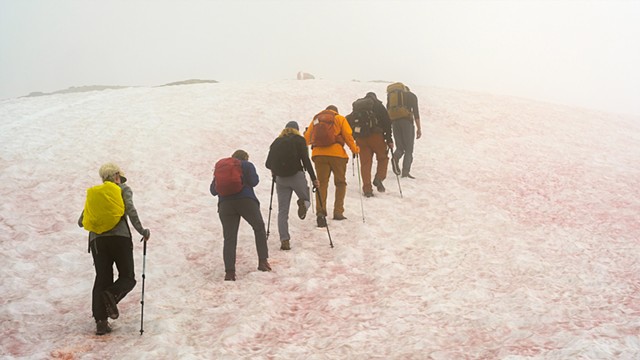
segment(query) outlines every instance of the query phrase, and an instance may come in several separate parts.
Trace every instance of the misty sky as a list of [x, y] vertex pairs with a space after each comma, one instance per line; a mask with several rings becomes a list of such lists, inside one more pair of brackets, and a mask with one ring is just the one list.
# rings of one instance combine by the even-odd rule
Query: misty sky
[[310, 72], [318, 78], [336, 80], [383, 80], [402, 81], [409, 84], [473, 90], [525, 97], [616, 112], [640, 114], [640, 20], [640, 1], [481, 1], [374, 1], [297, 0], [289, 1], [174, 1], [0, 0], [0, 99], [26, 95], [33, 91], [49, 92], [82, 85], [131, 85], [150, 86], [194, 78], [224, 81], [255, 81], [293, 79], [299, 70]]

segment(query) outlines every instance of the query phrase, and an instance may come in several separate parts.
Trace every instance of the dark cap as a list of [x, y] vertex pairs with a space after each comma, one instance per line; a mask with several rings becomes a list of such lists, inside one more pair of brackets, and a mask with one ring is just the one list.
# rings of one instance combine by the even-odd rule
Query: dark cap
[[299, 126], [297, 122], [295, 121], [290, 121], [286, 124], [285, 128], [292, 128], [296, 130], [299, 130]]

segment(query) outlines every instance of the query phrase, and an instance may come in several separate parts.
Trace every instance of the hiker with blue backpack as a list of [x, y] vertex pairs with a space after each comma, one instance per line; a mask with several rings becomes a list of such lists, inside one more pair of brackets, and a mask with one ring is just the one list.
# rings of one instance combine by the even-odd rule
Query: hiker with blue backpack
[[[120, 316], [117, 305], [136, 285], [134, 270], [133, 249], [132, 236], [127, 219], [129, 219], [137, 232], [142, 235], [145, 242], [150, 238], [150, 230], [143, 227], [133, 202], [133, 192], [127, 184], [123, 171], [115, 164], [108, 163], [101, 166], [99, 173], [103, 183], [88, 189], [84, 209], [78, 220], [78, 225], [89, 231], [89, 250], [93, 257], [96, 274], [92, 294], [92, 313], [96, 323], [96, 335], [103, 335], [112, 331], [107, 318], [116, 319]], [[118, 272], [118, 279], [113, 282], [113, 266], [115, 262]]]
[[240, 219], [245, 219], [253, 228], [258, 259], [258, 271], [272, 271], [271, 267], [268, 261], [268, 250], [265, 226], [260, 210], [260, 205], [253, 188], [260, 182], [255, 166], [250, 162], [248, 153], [243, 150], [236, 150], [231, 157], [221, 159], [215, 165], [210, 191], [213, 196], [218, 196], [218, 211], [223, 230], [224, 243], [223, 248], [223, 257], [225, 269], [225, 281], [236, 281], [236, 252]]
[[290, 204], [293, 192], [297, 197], [298, 215], [299, 219], [305, 219], [307, 211], [310, 206], [310, 193], [304, 171], [308, 172], [314, 188], [317, 188], [319, 184], [310, 159], [305, 139], [299, 132], [298, 122], [290, 121], [270, 146], [265, 166], [271, 170], [278, 198], [278, 230], [281, 243], [281, 250], [290, 250], [290, 237], [288, 222]]

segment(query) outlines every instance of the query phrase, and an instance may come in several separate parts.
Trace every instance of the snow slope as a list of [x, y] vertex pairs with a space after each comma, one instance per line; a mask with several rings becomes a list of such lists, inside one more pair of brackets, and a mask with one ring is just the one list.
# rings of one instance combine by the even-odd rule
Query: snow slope
[[[271, 217], [269, 247], [273, 273], [259, 273], [252, 232], [247, 223], [241, 223], [236, 282], [223, 282], [222, 231], [217, 215], [217, 200], [207, 192], [214, 162], [240, 148], [247, 150], [262, 179], [256, 190], [266, 222], [269, 214], [270, 177], [264, 166], [268, 146], [288, 121], [297, 120], [303, 129], [315, 113], [332, 103], [348, 114], [351, 102], [371, 90], [383, 97], [386, 83], [314, 81], [227, 83], [151, 88], [133, 88], [0, 101], [0, 221], [0, 357], [10, 359], [566, 359], [571, 358], [632, 359], [640, 357], [640, 119], [512, 98], [434, 88], [411, 87], [420, 99], [424, 138], [416, 141], [414, 180], [401, 179], [402, 199], [396, 177], [389, 171], [386, 193], [361, 199], [353, 163], [348, 164], [347, 222], [328, 221], [335, 249], [330, 248], [326, 230], [316, 228], [313, 213], [304, 220], [291, 217], [292, 251], [279, 251], [275, 200]], [[97, 337], [90, 309], [94, 273], [84, 231], [75, 224], [84, 204], [85, 189], [100, 182], [96, 170], [106, 161], [116, 161], [126, 172], [143, 225], [152, 231], [146, 261], [144, 336], [140, 336], [140, 284], [122, 301], [112, 335]], [[135, 261], [138, 280], [142, 269], [142, 247], [135, 237]]]

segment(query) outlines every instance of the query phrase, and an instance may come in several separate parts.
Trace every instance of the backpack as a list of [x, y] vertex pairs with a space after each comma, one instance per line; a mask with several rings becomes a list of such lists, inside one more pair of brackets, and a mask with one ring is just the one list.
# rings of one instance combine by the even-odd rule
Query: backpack
[[273, 175], [285, 177], [294, 175], [300, 170], [301, 166], [300, 158], [296, 148], [295, 137], [296, 135], [285, 135], [274, 140], [274, 141], [270, 147], [268, 168], [273, 171]]
[[347, 119], [352, 129], [353, 135], [354, 138], [367, 137], [372, 133], [372, 129], [376, 126], [378, 126], [378, 121], [373, 109], [374, 103], [373, 99], [367, 97], [358, 99], [352, 103], [352, 113], [347, 116]]
[[88, 189], [84, 209], [82, 223], [83, 227], [87, 230], [97, 234], [101, 234], [114, 228], [121, 219], [124, 214], [125, 207], [120, 186], [107, 180], [103, 184], [94, 186]]
[[240, 160], [232, 157], [220, 159], [215, 165], [214, 172], [215, 191], [221, 196], [228, 196], [236, 194], [242, 191], [243, 187], [243, 183], [242, 179], [243, 175], [242, 166]]
[[310, 138], [312, 147], [326, 147], [338, 142], [335, 130], [335, 113], [329, 110], [325, 110], [316, 115], [313, 120], [313, 129]]
[[387, 109], [391, 120], [396, 120], [404, 118], [412, 118], [413, 114], [409, 107], [405, 104], [405, 96], [408, 91], [404, 84], [397, 82], [387, 86]]

